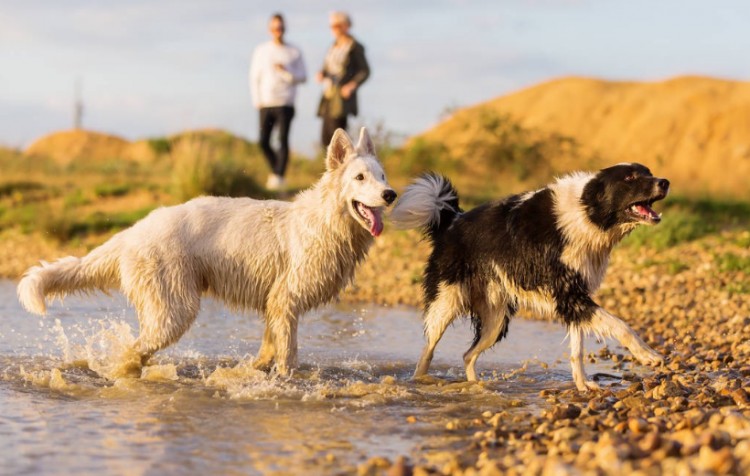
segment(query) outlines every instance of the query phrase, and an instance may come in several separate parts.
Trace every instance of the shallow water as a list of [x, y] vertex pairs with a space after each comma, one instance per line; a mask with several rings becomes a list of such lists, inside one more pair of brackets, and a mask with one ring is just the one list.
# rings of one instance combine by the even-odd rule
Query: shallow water
[[[257, 316], [233, 314], [216, 302], [205, 300], [197, 322], [178, 344], [158, 354], [138, 378], [111, 378], [113, 365], [138, 330], [134, 313], [121, 295], [72, 297], [52, 305], [45, 319], [23, 312], [15, 297], [15, 283], [0, 280], [0, 474], [151, 474], [156, 473], [333, 474], [350, 472], [369, 457], [407, 455], [417, 460], [455, 446], [464, 433], [446, 431], [445, 424], [453, 418], [478, 416], [482, 411], [538, 411], [540, 389], [572, 387], [564, 328], [556, 324], [516, 319], [511, 323], [509, 338], [481, 356], [478, 365], [483, 382], [474, 385], [463, 382], [462, 354], [472, 339], [469, 323], [464, 320], [447, 331], [437, 350], [431, 373], [435, 378], [418, 384], [409, 380], [423, 343], [418, 310], [404, 308], [331, 306], [306, 315], [300, 323], [300, 369], [290, 378], [278, 378], [253, 370], [249, 364], [259, 345], [263, 327]], [[587, 364], [588, 373], [612, 371], [604, 365]], [[587, 353], [601, 346], [588, 339]]]

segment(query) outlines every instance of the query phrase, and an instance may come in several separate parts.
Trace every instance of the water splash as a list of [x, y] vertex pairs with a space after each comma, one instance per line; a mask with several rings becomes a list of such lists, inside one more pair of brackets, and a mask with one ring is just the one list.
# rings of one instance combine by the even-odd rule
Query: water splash
[[101, 376], [110, 380], [126, 377], [137, 377], [141, 375], [141, 358], [134, 348], [136, 339], [133, 334], [131, 327], [126, 321], [102, 321], [99, 331], [86, 339], [85, 350], [85, 357], [89, 368]]

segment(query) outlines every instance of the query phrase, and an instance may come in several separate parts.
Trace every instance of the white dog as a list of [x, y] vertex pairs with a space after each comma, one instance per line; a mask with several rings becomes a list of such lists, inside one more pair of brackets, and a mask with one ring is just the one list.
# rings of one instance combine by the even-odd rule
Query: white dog
[[153, 353], [177, 341], [189, 328], [199, 312], [201, 295], [206, 294], [221, 300], [234, 309], [252, 309], [261, 313], [267, 323], [255, 366], [269, 371], [275, 365], [279, 374], [287, 375], [297, 364], [297, 324], [302, 314], [333, 299], [352, 279], [356, 266], [364, 259], [373, 241], [383, 230], [382, 208], [395, 201], [396, 194], [388, 183], [367, 131], [362, 128], [356, 149], [344, 130], [336, 130], [327, 152], [325, 174], [311, 189], [302, 192], [291, 202], [254, 200], [249, 198], [201, 197], [177, 206], [157, 209], [130, 228], [117, 234], [83, 258], [69, 257], [29, 269], [18, 286], [18, 297], [24, 308], [38, 314], [46, 313], [45, 296], [60, 297], [72, 292], [119, 288], [136, 308], [141, 329], [135, 347], [143, 365]]

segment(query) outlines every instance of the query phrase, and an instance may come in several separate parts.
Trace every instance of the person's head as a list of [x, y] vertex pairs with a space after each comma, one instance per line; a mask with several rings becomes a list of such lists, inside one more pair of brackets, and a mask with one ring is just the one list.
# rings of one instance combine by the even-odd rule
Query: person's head
[[279, 13], [274, 13], [271, 17], [268, 24], [269, 32], [274, 40], [278, 42], [282, 42], [285, 31], [285, 25], [283, 16]]
[[343, 12], [337, 11], [333, 11], [329, 16], [329, 25], [331, 29], [332, 33], [335, 38], [339, 38], [343, 36], [348, 36], [352, 23], [349, 15]]

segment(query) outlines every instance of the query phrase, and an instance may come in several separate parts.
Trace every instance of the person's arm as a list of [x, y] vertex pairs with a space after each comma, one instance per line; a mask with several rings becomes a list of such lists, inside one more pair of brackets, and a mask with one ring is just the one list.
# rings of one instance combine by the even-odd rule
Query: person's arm
[[291, 66], [291, 72], [293, 76], [293, 84], [298, 84], [305, 83], [307, 79], [306, 67], [304, 61], [301, 51], [297, 50], [298, 54]]
[[365, 55], [364, 46], [356, 42], [356, 46], [352, 51], [351, 61], [354, 66], [355, 73], [351, 80], [353, 82], [358, 86], [365, 82], [370, 77], [370, 68]]
[[344, 98], [349, 98], [354, 91], [363, 83], [367, 80], [370, 75], [370, 69], [364, 53], [364, 47], [357, 42], [351, 52], [350, 61], [353, 66], [354, 74], [351, 79], [341, 87], [341, 93]]
[[253, 53], [249, 73], [249, 83], [253, 107], [260, 108], [260, 83], [261, 69], [260, 65], [261, 59], [261, 53], [257, 47]]
[[316, 74], [316, 81], [320, 83], [324, 81], [328, 76], [326, 69], [325, 60], [322, 66], [318, 71]]

